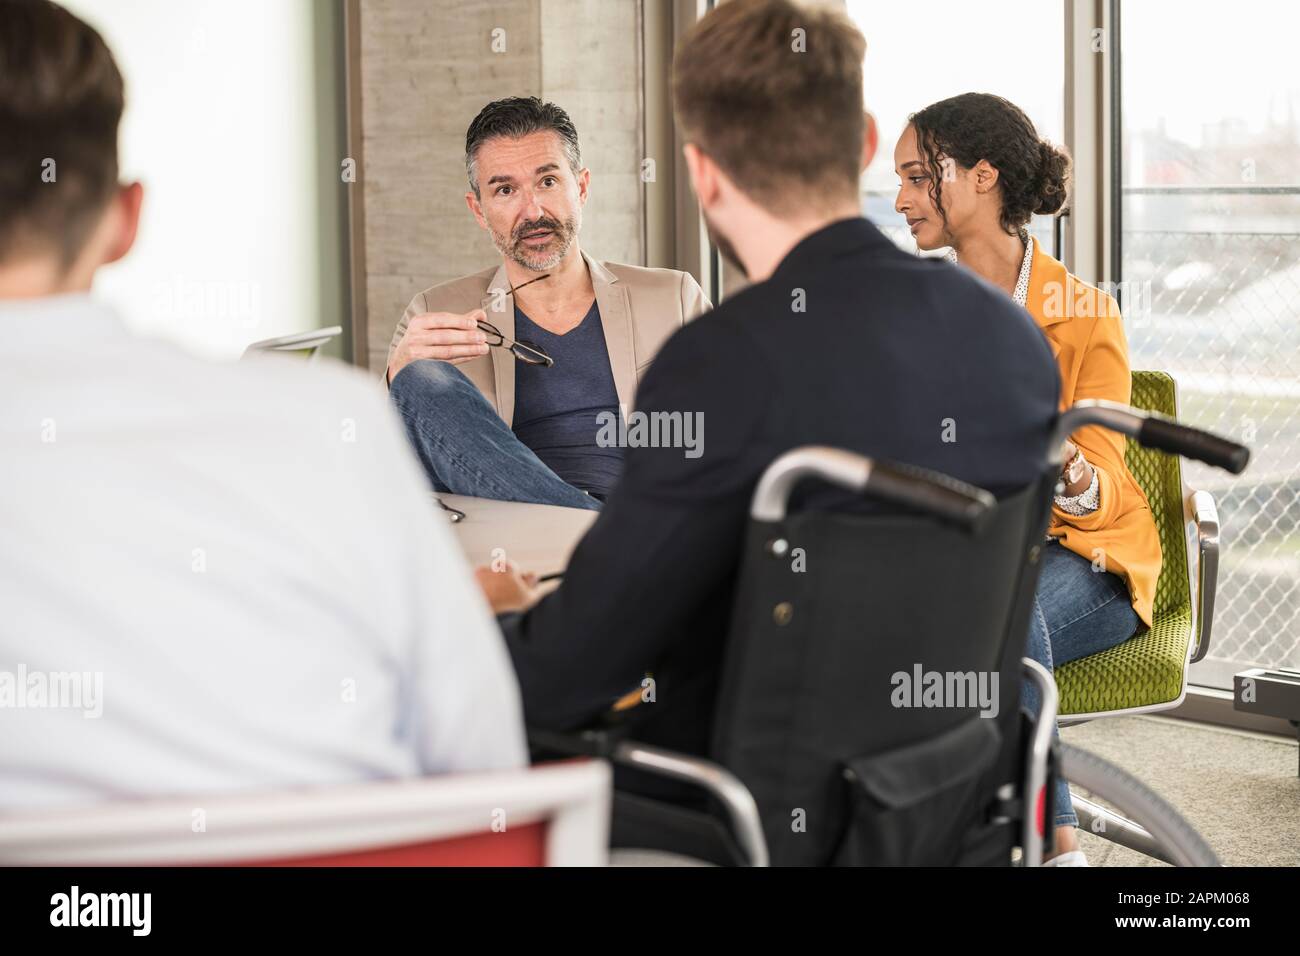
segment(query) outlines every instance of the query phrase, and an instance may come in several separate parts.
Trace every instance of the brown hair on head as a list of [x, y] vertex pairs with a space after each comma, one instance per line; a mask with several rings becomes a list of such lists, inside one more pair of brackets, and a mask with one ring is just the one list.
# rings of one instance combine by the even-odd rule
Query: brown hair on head
[[866, 119], [863, 112], [863, 61], [866, 39], [841, 12], [824, 7], [804, 6], [788, 0], [728, 0], [703, 17], [680, 41], [674, 55], [672, 83], [676, 114], [686, 139], [712, 158], [741, 191], [776, 215], [788, 215], [805, 208], [823, 209], [857, 196]]
[[65, 268], [75, 260], [118, 183], [118, 128], [124, 105], [123, 79], [107, 46], [95, 30], [50, 0], [0, 0], [0, 145], [0, 262], [17, 252], [57, 251]]

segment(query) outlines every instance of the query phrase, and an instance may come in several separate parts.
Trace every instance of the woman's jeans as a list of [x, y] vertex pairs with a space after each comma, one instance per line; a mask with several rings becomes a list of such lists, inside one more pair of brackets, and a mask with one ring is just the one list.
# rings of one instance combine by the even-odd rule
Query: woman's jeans
[[390, 395], [400, 413], [411, 442], [435, 490], [490, 499], [548, 504], [598, 511], [601, 501], [564, 481], [523, 444], [476, 387], [454, 366], [443, 361], [421, 360], [408, 363], [391, 382]]
[[[1044, 545], [1040, 574], [1031, 615], [1027, 656], [1039, 662], [1051, 673], [1054, 667], [1116, 646], [1134, 635], [1141, 622], [1132, 607], [1127, 585], [1119, 576], [1096, 569], [1090, 561], [1055, 542]], [[1077, 826], [1078, 821], [1072, 807], [1068, 784], [1058, 777], [1053, 799], [1054, 822], [1058, 826]], [[1039, 695], [1036, 687], [1026, 680], [1022, 690], [1022, 703], [1034, 713], [1039, 705]]]

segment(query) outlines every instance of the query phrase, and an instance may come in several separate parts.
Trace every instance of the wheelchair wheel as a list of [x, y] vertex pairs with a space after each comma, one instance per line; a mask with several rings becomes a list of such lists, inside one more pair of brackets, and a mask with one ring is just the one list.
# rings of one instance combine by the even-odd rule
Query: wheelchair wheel
[[1144, 829], [1160, 852], [1150, 854], [1166, 860], [1177, 866], [1213, 867], [1221, 865], [1214, 852], [1195, 829], [1167, 802], [1126, 771], [1087, 751], [1061, 742], [1059, 753], [1060, 774], [1071, 784], [1075, 784], [1117, 808], [1130, 822]]

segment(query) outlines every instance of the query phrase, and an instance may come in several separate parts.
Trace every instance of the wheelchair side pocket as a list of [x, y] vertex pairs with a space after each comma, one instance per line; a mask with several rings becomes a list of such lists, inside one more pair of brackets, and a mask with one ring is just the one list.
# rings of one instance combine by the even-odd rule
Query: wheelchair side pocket
[[899, 748], [847, 760], [843, 771], [847, 784], [848, 822], [834, 861], [838, 865], [945, 865], [958, 857], [965, 832], [977, 820], [983, 777], [996, 761], [1002, 738], [994, 720], [974, 717], [942, 733]]

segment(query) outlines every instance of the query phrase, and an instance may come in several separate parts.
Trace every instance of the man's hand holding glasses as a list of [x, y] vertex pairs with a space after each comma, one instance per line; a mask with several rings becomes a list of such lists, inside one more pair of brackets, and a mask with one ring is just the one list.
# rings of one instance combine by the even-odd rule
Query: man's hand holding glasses
[[457, 366], [488, 353], [488, 334], [478, 326], [487, 317], [481, 308], [465, 314], [441, 312], [425, 313], [412, 317], [388, 367], [389, 382], [410, 362], [426, 359], [445, 361]]
[[510, 340], [488, 320], [487, 308], [495, 309], [519, 288], [550, 277], [548, 273], [506, 290], [484, 297], [483, 307], [464, 314], [441, 312], [424, 313], [411, 318], [387, 370], [389, 383], [409, 362], [426, 359], [449, 362], [454, 365], [462, 364], [487, 353], [490, 347], [508, 348], [519, 361], [538, 366], [553, 366], [554, 362], [541, 347], [533, 343]]

